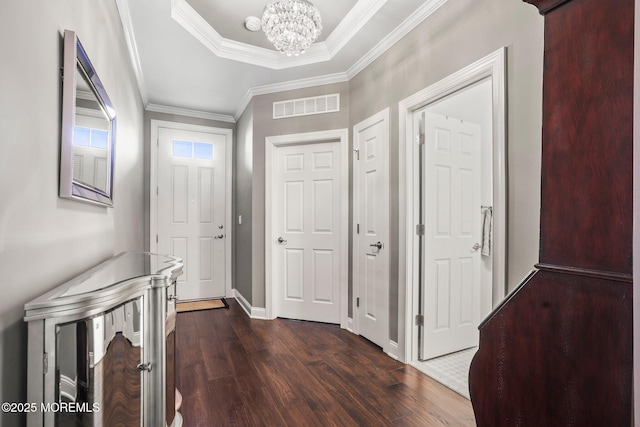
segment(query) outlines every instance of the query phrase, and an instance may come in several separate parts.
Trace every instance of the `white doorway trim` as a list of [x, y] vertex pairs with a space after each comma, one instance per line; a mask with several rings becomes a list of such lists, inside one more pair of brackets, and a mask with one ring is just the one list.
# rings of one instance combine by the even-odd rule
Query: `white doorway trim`
[[[634, 387], [633, 393], [634, 405], [633, 409], [634, 417], [634, 426], [640, 425], [640, 283], [638, 279], [640, 275], [640, 254], [640, 193], [634, 190], [633, 203], [634, 220], [633, 233], [633, 317], [633, 367], [634, 377], [633, 381]], [[633, 184], [634, 189], [640, 188], [640, 74], [636, 71], [634, 75], [633, 141], [633, 171], [634, 175]], [[635, 40], [640, 40], [640, 0], [635, 0]], [[634, 46], [634, 70], [640, 70], [640, 43], [636, 42]]]
[[224, 225], [226, 231], [225, 246], [226, 255], [225, 260], [225, 296], [230, 298], [234, 295], [232, 287], [232, 250], [233, 230], [232, 213], [233, 141], [233, 133], [232, 129], [221, 128], [152, 119], [150, 123], [150, 185], [149, 189], [150, 201], [149, 224], [150, 222], [149, 244], [150, 252], [157, 252], [158, 248], [156, 237], [158, 230], [158, 197], [157, 193], [158, 179], [158, 143], [160, 128], [208, 133], [222, 134], [226, 135], [225, 160], [225, 197], [226, 207]]
[[493, 307], [506, 296], [506, 209], [506, 48], [503, 47], [481, 59], [419, 92], [399, 102], [399, 169], [401, 173], [399, 181], [399, 275], [398, 315], [399, 359], [409, 364], [413, 359], [414, 345], [414, 321], [417, 298], [414, 294], [414, 285], [418, 279], [417, 271], [419, 265], [414, 248], [418, 241], [415, 237], [419, 208], [419, 187], [416, 183], [418, 176], [418, 154], [413, 132], [413, 112], [468, 86], [488, 78], [492, 80], [493, 170], [493, 284]]
[[342, 328], [347, 328], [348, 312], [348, 271], [349, 263], [348, 240], [349, 232], [348, 227], [349, 201], [348, 128], [295, 134], [265, 137], [265, 303], [266, 319], [274, 319], [278, 314], [273, 311], [274, 304], [272, 254], [272, 226], [272, 212], [273, 185], [274, 175], [273, 164], [276, 148], [287, 145], [308, 144], [323, 142], [340, 142], [341, 159], [341, 211], [340, 215], [342, 224], [340, 240], [340, 245], [343, 261], [340, 267], [340, 324]]

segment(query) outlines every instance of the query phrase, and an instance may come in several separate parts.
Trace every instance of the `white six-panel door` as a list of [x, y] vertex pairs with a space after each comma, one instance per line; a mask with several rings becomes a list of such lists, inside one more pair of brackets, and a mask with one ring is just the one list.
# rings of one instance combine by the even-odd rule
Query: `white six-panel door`
[[158, 128], [158, 185], [157, 194], [158, 238], [157, 249], [159, 253], [171, 254], [182, 258], [185, 262], [184, 273], [178, 280], [177, 292], [181, 301], [196, 300], [225, 296], [226, 268], [226, 245], [227, 231], [224, 227], [226, 207], [225, 186], [226, 186], [225, 161], [226, 135], [164, 128]]
[[481, 225], [480, 186], [480, 126], [453, 118], [422, 112], [425, 131], [423, 161], [422, 205], [425, 229], [423, 243], [423, 297], [424, 319], [421, 359], [425, 360], [475, 346], [478, 342], [478, 325], [480, 321], [480, 291], [481, 287], [480, 260]]
[[354, 217], [355, 233], [354, 237], [353, 276], [355, 306], [354, 315], [357, 319], [357, 332], [385, 350], [388, 340], [389, 280], [389, 181], [388, 175], [389, 131], [389, 110], [387, 109], [354, 126]]
[[340, 142], [323, 142], [276, 147], [273, 161], [272, 224], [271, 244], [273, 276], [274, 308], [276, 316], [340, 324], [340, 278], [343, 260], [347, 255], [341, 252], [342, 214], [341, 189], [341, 165]]

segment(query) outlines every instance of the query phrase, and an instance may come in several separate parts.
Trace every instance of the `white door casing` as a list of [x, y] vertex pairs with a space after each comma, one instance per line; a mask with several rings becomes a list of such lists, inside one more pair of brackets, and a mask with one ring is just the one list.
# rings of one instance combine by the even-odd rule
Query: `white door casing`
[[400, 172], [399, 191], [399, 238], [398, 301], [398, 359], [409, 364], [418, 360], [418, 328], [416, 324], [419, 296], [419, 239], [416, 233], [416, 226], [419, 222], [420, 201], [419, 168], [419, 151], [415, 133], [414, 112], [447, 96], [485, 79], [491, 79], [491, 105], [492, 137], [490, 142], [492, 165], [493, 242], [492, 261], [492, 302], [494, 308], [506, 295], [507, 194], [506, 187], [506, 49], [503, 47], [403, 100], [399, 104], [399, 168]]
[[306, 320], [339, 323], [346, 328], [346, 300], [347, 296], [348, 248], [348, 171], [346, 167], [347, 131], [338, 130], [266, 137], [265, 223], [266, 317], [270, 319], [280, 316]]
[[[150, 226], [150, 247], [153, 252], [174, 254], [185, 260], [184, 273], [178, 282], [177, 293], [181, 301], [231, 296], [231, 271], [230, 248], [231, 239], [230, 172], [232, 130], [152, 120], [152, 148]], [[195, 158], [187, 158], [185, 147], [190, 147]], [[183, 149], [182, 153], [174, 152], [174, 149]]]
[[389, 110], [388, 108], [354, 126], [353, 134], [354, 142], [354, 157], [353, 248], [353, 289], [354, 301], [353, 305], [354, 331], [365, 337], [388, 352], [389, 278], [390, 242], [389, 237]]
[[422, 332], [421, 360], [425, 360], [468, 348], [477, 346], [481, 309], [480, 244], [481, 240], [481, 129], [479, 125], [423, 111], [414, 113], [423, 117], [424, 128], [422, 207], [425, 228], [422, 247], [423, 261], [423, 303], [424, 325]]

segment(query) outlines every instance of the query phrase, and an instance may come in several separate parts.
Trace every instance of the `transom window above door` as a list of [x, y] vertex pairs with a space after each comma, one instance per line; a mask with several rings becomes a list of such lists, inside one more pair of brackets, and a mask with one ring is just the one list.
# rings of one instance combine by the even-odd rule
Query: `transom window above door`
[[79, 126], [75, 126], [73, 133], [73, 145], [78, 146], [97, 148], [106, 150], [108, 147], [108, 131], [99, 129]]
[[187, 141], [181, 140], [172, 140], [172, 156], [176, 158], [184, 158], [200, 160], [214, 160], [214, 155], [213, 144], [209, 143]]

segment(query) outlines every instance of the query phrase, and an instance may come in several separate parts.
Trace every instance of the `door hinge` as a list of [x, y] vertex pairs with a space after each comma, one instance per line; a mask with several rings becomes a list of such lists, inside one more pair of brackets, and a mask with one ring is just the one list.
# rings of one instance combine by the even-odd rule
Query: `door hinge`
[[424, 145], [425, 141], [425, 135], [423, 134], [420, 134], [416, 135], [416, 141], [418, 145]]
[[418, 326], [424, 326], [424, 316], [421, 314], [419, 314], [415, 316], [415, 324]]
[[356, 307], [359, 308], [359, 297], [357, 297], [356, 300]]
[[423, 236], [425, 233], [425, 228], [424, 224], [417, 224], [416, 227], [416, 235]]
[[159, 195], [159, 186], [157, 186], [156, 188], [157, 192], [156, 190], [156, 195]]
[[357, 224], [356, 229], [356, 233], [359, 234], [360, 230], [360, 226], [361, 225]]
[[48, 353], [46, 352], [44, 352], [43, 359], [43, 373], [46, 374], [48, 373]]
[[157, 233], [156, 238], [156, 243], [160, 242], [159, 241], [159, 238]]
[[361, 150], [357, 149], [352, 150], [354, 151], [356, 156], [356, 160], [359, 160], [359, 151]]

